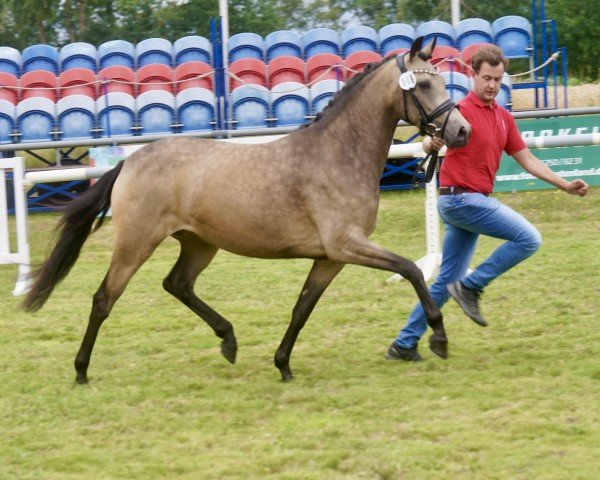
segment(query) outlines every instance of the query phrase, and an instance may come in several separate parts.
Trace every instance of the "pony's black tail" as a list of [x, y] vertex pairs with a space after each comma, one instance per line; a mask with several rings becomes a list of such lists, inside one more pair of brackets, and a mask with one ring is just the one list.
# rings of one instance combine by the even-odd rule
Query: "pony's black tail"
[[33, 284], [21, 306], [27, 311], [35, 311], [41, 308], [47, 300], [58, 283], [65, 278], [76, 261], [83, 245], [90, 234], [95, 220], [97, 219], [94, 231], [101, 227], [111, 204], [111, 193], [115, 182], [123, 166], [122, 160], [117, 166], [105, 174], [86, 192], [80, 197], [64, 207], [64, 213], [56, 228], [58, 239], [52, 251], [43, 264], [31, 273]]

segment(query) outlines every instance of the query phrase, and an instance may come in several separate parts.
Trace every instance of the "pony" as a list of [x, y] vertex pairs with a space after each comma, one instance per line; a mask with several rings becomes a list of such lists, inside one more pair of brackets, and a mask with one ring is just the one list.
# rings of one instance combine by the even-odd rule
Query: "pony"
[[198, 275], [209, 265], [219, 248], [243, 256], [271, 259], [304, 258], [315, 260], [293, 309], [291, 321], [273, 358], [284, 382], [293, 378], [289, 362], [296, 339], [323, 292], [347, 263], [395, 272], [410, 281], [423, 305], [432, 334], [429, 348], [444, 358], [447, 354], [447, 341], [442, 314], [430, 296], [422, 274], [414, 262], [377, 245], [368, 238], [375, 228], [379, 201], [379, 184], [396, 127], [400, 119], [441, 134], [448, 147], [465, 146], [470, 134], [470, 126], [448, 98], [443, 79], [429, 62], [436, 40], [422, 48], [423, 37], [416, 39], [408, 53], [368, 65], [364, 72], [355, 76], [335, 97], [315, 121], [274, 142], [256, 145], [240, 144], [188, 137], [172, 137], [147, 144], [100, 178], [85, 194], [66, 206], [57, 227], [57, 239], [47, 259], [32, 273], [33, 283], [22, 305], [27, 312], [41, 309], [57, 284], [69, 273], [91, 231], [100, 228], [110, 207], [114, 229], [114, 244], [110, 266], [94, 297], [87, 327], [75, 361], [76, 383], [87, 384], [90, 358], [100, 328], [133, 275], [165, 238], [172, 236], [180, 242], [180, 255], [162, 286], [207, 323], [221, 340], [221, 353], [231, 364], [236, 361], [237, 343], [232, 324], [198, 297], [193, 288]]

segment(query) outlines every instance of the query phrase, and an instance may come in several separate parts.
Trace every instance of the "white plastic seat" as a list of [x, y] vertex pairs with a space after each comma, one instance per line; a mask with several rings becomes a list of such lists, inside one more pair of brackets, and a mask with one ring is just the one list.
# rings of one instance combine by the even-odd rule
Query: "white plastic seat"
[[96, 134], [96, 103], [94, 99], [86, 95], [72, 95], [61, 98], [57, 103], [57, 113], [58, 125], [61, 139], [95, 138]]
[[175, 98], [172, 93], [162, 90], [152, 90], [143, 93], [138, 96], [136, 100], [137, 114], [138, 121], [141, 127], [140, 131], [142, 135], [147, 134], [174, 133], [174, 128], [176, 105]]
[[214, 118], [216, 101], [214, 93], [210, 90], [203, 88], [196, 87], [183, 90], [176, 95], [175, 100], [179, 123], [180, 132], [194, 131], [214, 130], [215, 126]]
[[122, 92], [113, 92], [100, 96], [96, 101], [99, 127], [101, 128], [101, 137], [128, 136], [137, 134], [136, 117], [135, 113], [136, 109], [135, 100], [133, 96]]
[[50, 141], [54, 139], [54, 131], [56, 115], [56, 104], [50, 99], [43, 97], [31, 97], [18, 103], [16, 109], [17, 122], [20, 135], [20, 142]]

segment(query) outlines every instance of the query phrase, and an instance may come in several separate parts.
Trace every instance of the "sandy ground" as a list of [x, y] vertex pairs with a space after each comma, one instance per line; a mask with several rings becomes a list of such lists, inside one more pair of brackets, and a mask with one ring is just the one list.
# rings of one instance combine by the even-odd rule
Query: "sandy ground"
[[[600, 106], [600, 83], [593, 84], [584, 84], [576, 86], [569, 86], [567, 94], [568, 108]], [[534, 89], [528, 89], [526, 90], [513, 90], [513, 110], [527, 110], [535, 108]], [[565, 108], [563, 100], [564, 94], [563, 87], [557, 88], [558, 108]], [[552, 87], [548, 89], [548, 100], [550, 108], [554, 107], [554, 90]], [[542, 106], [542, 93], [540, 90], [539, 95], [539, 105]]]

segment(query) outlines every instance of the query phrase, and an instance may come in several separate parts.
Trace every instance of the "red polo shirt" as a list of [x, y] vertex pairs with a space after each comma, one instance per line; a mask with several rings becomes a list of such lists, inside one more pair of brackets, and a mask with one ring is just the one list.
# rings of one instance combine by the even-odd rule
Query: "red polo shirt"
[[461, 187], [476, 192], [487, 194], [492, 192], [495, 176], [499, 167], [502, 151], [512, 155], [526, 148], [526, 144], [521, 137], [512, 115], [494, 101], [488, 106], [478, 98], [472, 90], [469, 95], [458, 103], [460, 112], [471, 125], [472, 131], [470, 138], [466, 146], [458, 148], [448, 148], [440, 172], [440, 186]]

